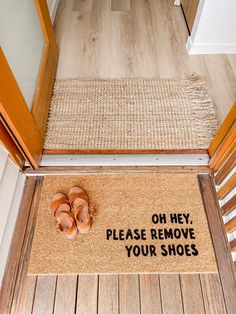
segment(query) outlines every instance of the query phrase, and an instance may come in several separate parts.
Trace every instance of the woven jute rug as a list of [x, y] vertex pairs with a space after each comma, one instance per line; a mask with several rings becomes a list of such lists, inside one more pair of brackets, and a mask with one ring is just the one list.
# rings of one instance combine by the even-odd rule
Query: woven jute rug
[[[217, 268], [206, 216], [199, 189], [197, 176], [193, 174], [91, 174], [80, 176], [51, 176], [44, 179], [28, 271], [29, 274], [94, 273], [139, 273], [182, 272], [192, 273], [199, 272], [216, 272]], [[53, 219], [49, 207], [52, 196], [59, 191], [67, 193], [73, 185], [81, 187], [87, 191], [91, 206], [97, 210], [94, 222], [88, 234], [79, 234], [75, 240], [68, 240], [56, 232], [53, 225]]]
[[107, 80], [97, 79], [82, 79], [59, 81], [55, 82], [47, 127], [46, 138], [44, 148], [51, 150], [145, 150], [170, 149], [206, 149], [217, 130], [218, 124], [215, 107], [207, 93], [204, 81], [195, 75], [186, 79], [111, 79]]

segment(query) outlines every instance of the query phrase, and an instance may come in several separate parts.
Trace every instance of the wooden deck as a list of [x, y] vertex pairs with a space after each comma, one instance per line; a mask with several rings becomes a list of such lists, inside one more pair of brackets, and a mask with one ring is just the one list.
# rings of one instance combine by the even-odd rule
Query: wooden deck
[[223, 226], [216, 202], [210, 175], [204, 174], [198, 176], [208, 217], [219, 269], [219, 274], [150, 274], [86, 275], [82, 274], [78, 275], [26, 276], [29, 256], [43, 177], [28, 177], [23, 200], [15, 232], [7, 269], [3, 284], [0, 306], [0, 313], [17, 313], [21, 314], [34, 313], [44, 314], [49, 313], [72, 313], [91, 314], [95, 313], [108, 314], [164, 313], [165, 314], [191, 313], [234, 314], [236, 307], [236, 287], [233, 266], [223, 230]]
[[171, 274], [153, 275], [86, 275], [72, 276], [68, 275], [52, 276], [38, 276], [26, 277], [20, 290], [18, 298], [14, 301], [12, 313], [38, 313], [42, 314], [47, 313], [66, 313], [97, 314], [140, 313], [175, 313], [173, 314], [192, 313], [200, 314], [202, 313], [223, 314], [227, 312], [219, 276], [218, 274], [186, 275]]

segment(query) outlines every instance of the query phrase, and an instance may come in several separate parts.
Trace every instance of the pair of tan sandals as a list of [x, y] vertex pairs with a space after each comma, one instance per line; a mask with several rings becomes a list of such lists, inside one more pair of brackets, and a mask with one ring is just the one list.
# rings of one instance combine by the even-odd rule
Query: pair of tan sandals
[[52, 213], [55, 218], [54, 226], [58, 232], [64, 236], [69, 239], [73, 239], [77, 236], [78, 232], [83, 233], [87, 233], [89, 230], [92, 224], [94, 213], [93, 209], [89, 208], [88, 197], [85, 191], [78, 187], [72, 187], [69, 192], [68, 197], [62, 193], [57, 193], [53, 198], [51, 202], [50, 206]]

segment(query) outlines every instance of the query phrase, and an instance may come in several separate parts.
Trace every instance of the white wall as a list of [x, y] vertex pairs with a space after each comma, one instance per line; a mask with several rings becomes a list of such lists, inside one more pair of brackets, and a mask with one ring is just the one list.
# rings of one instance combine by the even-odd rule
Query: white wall
[[200, 0], [198, 9], [191, 36], [188, 38], [187, 47], [188, 51], [192, 54], [209, 53], [236, 53], [236, 20], [235, 16], [236, 12], [236, 0]]
[[12, 236], [14, 229], [18, 213], [20, 203], [23, 192], [25, 177], [19, 170], [17, 166], [12, 162], [8, 155], [8, 153], [0, 144], [0, 218], [0, 282], [0, 288], [2, 281], [6, 264]]

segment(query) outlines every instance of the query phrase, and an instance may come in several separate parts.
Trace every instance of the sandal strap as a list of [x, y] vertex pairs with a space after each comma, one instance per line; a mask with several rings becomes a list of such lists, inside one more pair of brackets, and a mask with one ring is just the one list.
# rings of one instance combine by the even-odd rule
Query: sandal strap
[[65, 214], [68, 215], [68, 218], [69, 216], [72, 223], [72, 226], [66, 231], [63, 230], [62, 232], [56, 225], [56, 229], [61, 233], [65, 235], [69, 235], [73, 234], [76, 227], [75, 218], [74, 220], [74, 215], [70, 212], [65, 211], [61, 211], [58, 215], [57, 217], [56, 215], [56, 224], [57, 222], [59, 227], [60, 223], [60, 222], [58, 218], [59, 218], [61, 214]]
[[61, 212], [67, 212], [69, 213], [71, 209], [70, 205], [68, 204], [62, 203], [64, 204], [62, 204], [58, 207], [54, 213], [54, 215], [56, 218], [59, 214], [60, 215]]
[[[86, 206], [87, 208], [88, 219], [88, 223], [86, 223], [83, 225], [90, 224], [91, 224], [91, 218], [93, 221], [94, 217], [94, 209], [87, 206]], [[77, 223], [83, 224], [78, 221], [80, 220], [76, 218], [78, 217], [80, 211], [85, 205], [80, 205], [82, 206], [78, 206], [75, 210], [74, 213], [74, 217]]]
[[70, 193], [68, 197], [70, 202], [71, 201], [72, 201], [77, 198], [81, 198], [85, 200], [89, 199], [88, 198], [88, 197], [85, 191], [81, 190], [81, 192], [74, 192]]
[[69, 205], [69, 201], [68, 201], [65, 196], [63, 199], [63, 197], [59, 199], [52, 202], [50, 206], [51, 210], [52, 208], [53, 214], [54, 215], [55, 215], [57, 210], [58, 209], [60, 205], [66, 204]]
[[85, 192], [80, 192], [82, 193], [71, 193], [69, 196], [69, 201], [71, 206], [75, 209], [74, 206], [74, 204], [76, 200], [84, 202], [86, 204], [88, 204], [88, 198]]

